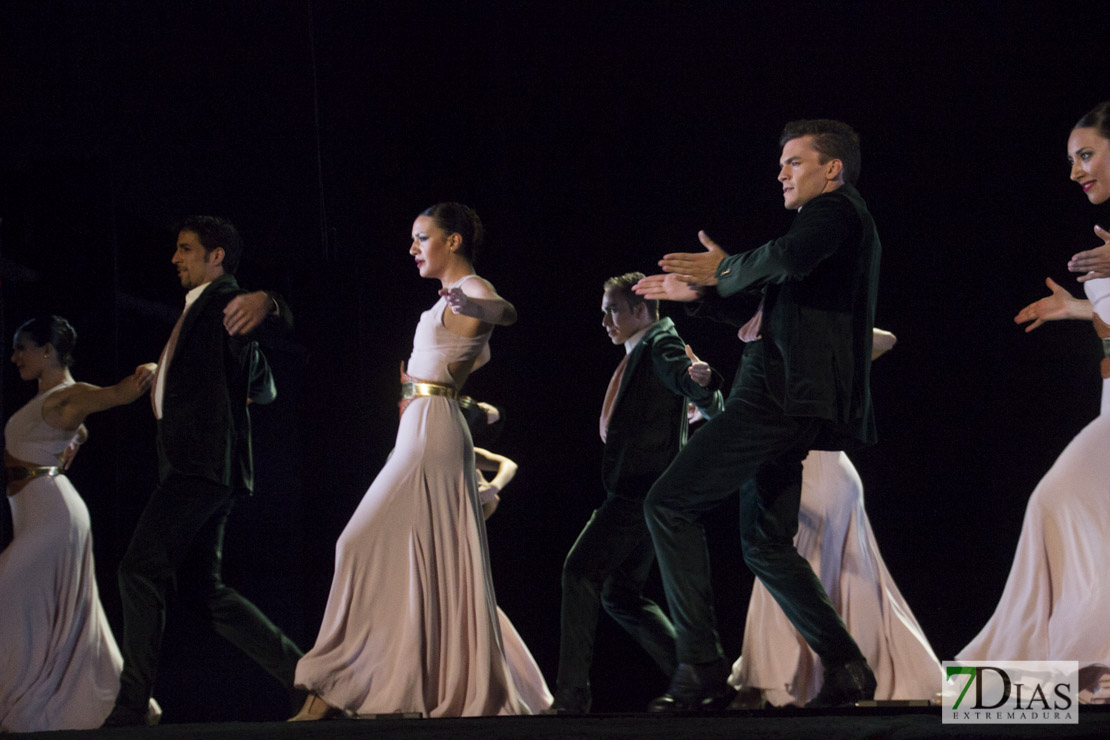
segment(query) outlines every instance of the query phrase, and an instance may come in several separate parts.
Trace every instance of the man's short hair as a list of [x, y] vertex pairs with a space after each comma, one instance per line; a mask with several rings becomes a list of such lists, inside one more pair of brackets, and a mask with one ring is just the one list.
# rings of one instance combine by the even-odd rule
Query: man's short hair
[[189, 231], [195, 233], [206, 255], [216, 248], [221, 248], [225, 251], [222, 266], [225, 273], [232, 274], [236, 271], [243, 252], [243, 243], [238, 231], [230, 221], [221, 217], [196, 215], [186, 217], [178, 224], [177, 231]]
[[859, 136], [847, 123], [829, 119], [811, 119], [793, 121], [786, 124], [779, 140], [780, 148], [789, 141], [806, 136], [813, 136], [813, 147], [820, 155], [822, 164], [832, 159], [839, 159], [843, 165], [843, 176], [846, 183], [854, 185], [860, 172], [861, 162]]
[[633, 291], [632, 287], [640, 280], [647, 276], [641, 272], [632, 272], [607, 279], [602, 289], [606, 292], [613, 291], [625, 298], [631, 310], [635, 310], [636, 306], [643, 304], [647, 307], [648, 315], [658, 321], [659, 315], [658, 301], [653, 299], [646, 299]]

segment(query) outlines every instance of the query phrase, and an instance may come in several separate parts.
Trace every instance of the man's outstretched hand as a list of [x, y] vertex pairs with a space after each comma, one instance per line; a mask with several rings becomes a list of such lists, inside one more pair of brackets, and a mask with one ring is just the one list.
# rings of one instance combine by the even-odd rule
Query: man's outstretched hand
[[698, 231], [698, 237], [706, 251], [699, 253], [673, 253], [665, 255], [659, 263], [665, 273], [675, 274], [680, 281], [701, 286], [713, 286], [717, 284], [716, 272], [723, 259], [729, 255], [703, 231]]
[[698, 300], [703, 295], [703, 290], [698, 286], [680, 280], [678, 275], [658, 274], [645, 277], [636, 283], [633, 287], [634, 292], [650, 300], [665, 300], [683, 302]]

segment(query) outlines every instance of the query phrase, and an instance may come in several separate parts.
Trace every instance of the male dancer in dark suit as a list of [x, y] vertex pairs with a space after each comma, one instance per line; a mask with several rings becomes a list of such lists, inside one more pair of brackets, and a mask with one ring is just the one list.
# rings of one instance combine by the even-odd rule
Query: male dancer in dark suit
[[704, 426], [650, 490], [644, 504], [676, 633], [679, 664], [667, 693], [652, 703], [651, 710], [666, 711], [715, 707], [731, 694], [725, 683], [729, 670], [716, 631], [705, 541], [699, 518], [738, 489], [740, 494], [740, 530], [745, 560], [825, 665], [823, 688], [808, 706], [837, 706], [873, 698], [875, 678], [808, 563], [797, 553], [792, 541], [797, 528], [803, 458], [810, 449], [845, 449], [875, 442], [869, 387], [869, 373], [880, 249], [874, 223], [854, 184], [860, 165], [858, 135], [841, 121], [817, 120], [789, 123], [782, 134], [781, 182], [785, 208], [799, 212], [787, 234], [751, 251], [729, 256], [701, 231], [705, 253], [666, 255], [661, 262], [665, 273], [642, 280], [635, 290], [646, 297], [700, 302], [695, 311], [741, 326], [762, 306], [761, 341], [749, 343], [724, 411]]
[[586, 525], [566, 558], [562, 578], [561, 640], [557, 687], [551, 712], [560, 713], [585, 713], [590, 708], [589, 673], [600, 604], [645, 650], [668, 676], [676, 669], [674, 631], [669, 619], [642, 591], [654, 559], [654, 551], [644, 518], [642, 501], [651, 485], [687, 440], [687, 398], [711, 416], [721, 410], [720, 379], [685, 346], [669, 318], [659, 319], [657, 300], [645, 300], [631, 291], [644, 274], [631, 273], [606, 280], [601, 308], [604, 326], [613, 344], [623, 345], [626, 354], [610, 383], [602, 411], [600, 432], [604, 444], [602, 477], [607, 496]]
[[167, 342], [151, 394], [156, 417], [159, 482], [139, 520], [118, 572], [124, 615], [124, 632], [121, 646], [124, 662], [120, 691], [106, 726], [144, 724], [154, 683], [163, 632], [167, 594], [175, 580], [181, 601], [211, 623], [216, 630], [273, 675], [292, 695], [294, 670], [301, 651], [251, 603], [221, 581], [221, 554], [224, 529], [236, 495], [252, 492], [253, 476], [248, 398], [263, 404], [274, 398], [274, 387], [267, 363], [251, 336], [275, 336], [292, 328], [288, 307], [265, 292], [246, 293], [232, 276], [242, 252], [241, 238], [232, 224], [216, 217], [196, 216], [183, 221], [172, 260], [186, 294], [185, 309]]

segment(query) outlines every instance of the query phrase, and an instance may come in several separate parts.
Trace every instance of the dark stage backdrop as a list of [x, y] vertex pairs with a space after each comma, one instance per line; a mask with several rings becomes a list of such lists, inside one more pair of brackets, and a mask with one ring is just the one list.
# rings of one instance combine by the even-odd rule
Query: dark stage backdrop
[[[3, 220], [3, 336], [34, 312], [61, 312], [78, 327], [77, 378], [107, 384], [158, 355], [182, 295], [170, 265], [174, 220], [187, 212], [224, 214], [239, 224], [250, 249], [240, 282], [282, 291], [297, 313], [297, 340], [271, 353], [281, 388], [277, 404], [254, 410], [260, 493], [237, 508], [228, 537], [226, 579], [251, 597], [306, 649], [314, 638], [330, 581], [334, 540], [393, 445], [398, 362], [407, 356], [418, 313], [435, 301], [437, 285], [419, 278], [407, 253], [412, 218], [436, 200], [462, 200], [479, 210], [490, 235], [477, 269], [519, 308], [520, 322], [493, 335], [493, 362], [473, 377], [467, 391], [507, 408], [508, 424], [498, 448], [522, 466], [489, 530], [497, 596], [551, 679], [556, 668], [560, 569], [565, 553], [601, 496], [596, 415], [618, 353], [600, 329], [600, 285], [607, 276], [652, 265], [666, 251], [696, 250], [702, 227], [731, 252], [754, 247], [789, 227], [777, 184], [778, 132], [790, 118], [833, 117], [851, 122], [862, 135], [864, 160], [858, 187], [871, 205], [884, 245], [878, 324], [898, 334], [899, 346], [876, 366], [873, 387], [882, 442], [854, 457], [865, 484], [872, 523], [888, 565], [941, 658], [951, 658], [987, 620], [1003, 588], [1028, 495], [1068, 440], [1098, 412], [1098, 345], [1088, 325], [1053, 325], [1026, 336], [1011, 320], [1017, 309], [1044, 294], [1043, 277], [1076, 287], [1064, 264], [1073, 252], [1095, 245], [1090, 226], [1105, 218], [1068, 179], [1064, 142], [1074, 120], [1104, 97], [1106, 3], [940, 2], [355, 2], [351, 1], [17, 2], [0, 3], [0, 216]], [[154, 480], [153, 421], [142, 401], [97, 417], [72, 475], [92, 511], [101, 593], [116, 633], [122, 629], [114, 570]], [[281, 694], [267, 677], [177, 610], [171, 619], [158, 692], [170, 721], [273, 717], [283, 711]], [[603, 619], [593, 680], [597, 710], [637, 710], [667, 682], [617, 628]], [[731, 654], [738, 652], [751, 579], [740, 560], [733, 508], [725, 507], [709, 526], [722, 637]], [[698, 353], [731, 377], [742, 352], [733, 332], [671, 312]], [[34, 392], [9, 371], [2, 386], [5, 418]]]

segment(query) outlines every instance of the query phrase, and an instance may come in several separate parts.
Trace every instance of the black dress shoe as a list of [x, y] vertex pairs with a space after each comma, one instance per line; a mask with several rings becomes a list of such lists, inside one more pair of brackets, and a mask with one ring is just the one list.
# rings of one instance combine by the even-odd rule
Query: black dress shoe
[[101, 726], [108, 727], [144, 726], [148, 725], [147, 712], [142, 712], [127, 706], [116, 704]]
[[673, 676], [668, 691], [648, 704], [648, 711], [658, 713], [696, 711], [713, 711], [725, 708], [735, 692], [726, 682], [730, 672], [730, 666], [722, 657], [715, 661], [696, 664], [680, 663]]
[[581, 687], [572, 687], [570, 688], [558, 688], [555, 692], [552, 705], [547, 709], [542, 711], [543, 714], [561, 715], [588, 714], [592, 700], [590, 689]]
[[825, 671], [824, 684], [816, 697], [806, 704], [806, 708], [825, 708], [851, 706], [858, 702], [873, 699], [876, 688], [876, 681], [874, 675], [864, 659], [856, 659], [836, 668]]

